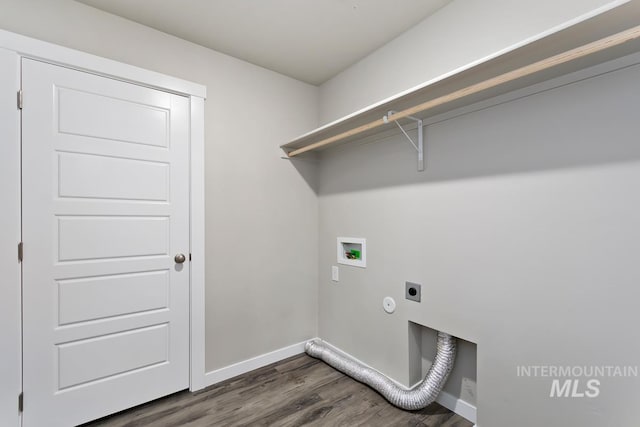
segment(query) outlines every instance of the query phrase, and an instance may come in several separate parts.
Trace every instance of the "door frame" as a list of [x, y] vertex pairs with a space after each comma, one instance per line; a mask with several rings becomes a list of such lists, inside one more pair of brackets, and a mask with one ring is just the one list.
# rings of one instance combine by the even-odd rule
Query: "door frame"
[[[20, 62], [22, 58], [30, 58], [65, 67], [189, 97], [190, 104], [190, 251], [192, 258], [190, 272], [190, 379], [190, 390], [195, 391], [205, 387], [205, 212], [204, 188], [205, 178], [204, 153], [204, 103], [206, 96], [206, 86], [184, 80], [13, 33], [0, 29], [0, 59], [3, 66], [15, 62], [15, 70], [0, 72], [0, 94], [5, 98], [8, 93], [11, 100], [0, 99], [0, 109], [4, 118], [13, 116], [15, 121], [8, 120], [0, 126], [0, 141], [3, 145], [0, 158], [0, 169], [3, 181], [0, 187], [0, 199], [3, 203], [2, 216], [5, 231], [0, 236], [0, 276], [15, 284], [3, 283], [0, 287], [0, 301], [16, 301], [19, 307], [9, 307], [7, 313], [7, 323], [0, 323], [0, 338], [9, 338], [15, 347], [2, 361], [7, 372], [21, 373], [22, 367], [20, 291], [21, 287], [21, 269], [17, 264], [17, 246], [21, 235], [20, 164], [20, 116], [17, 103], [17, 95], [20, 88]], [[1, 385], [0, 398], [15, 393], [16, 417], [10, 419], [11, 424], [20, 425], [17, 398], [22, 389], [20, 376], [19, 382], [15, 379]]]
[[22, 355], [21, 350], [21, 268], [18, 258], [18, 244], [21, 235], [20, 154], [20, 119], [14, 87], [20, 85], [20, 57], [14, 52], [0, 48], [0, 196], [2, 203], [0, 210], [0, 267], [0, 304], [7, 305], [0, 308], [0, 340], [3, 344], [3, 350], [0, 366], [0, 425], [16, 425], [20, 423], [20, 415], [18, 409], [18, 398], [21, 388]]

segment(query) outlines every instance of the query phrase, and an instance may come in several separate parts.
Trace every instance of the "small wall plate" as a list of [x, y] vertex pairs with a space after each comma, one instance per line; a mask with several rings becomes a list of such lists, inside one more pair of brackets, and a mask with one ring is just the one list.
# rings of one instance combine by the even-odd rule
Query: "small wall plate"
[[385, 297], [383, 300], [383, 307], [384, 311], [390, 314], [394, 312], [396, 308], [396, 304], [394, 299], [391, 297]]
[[410, 282], [405, 282], [405, 298], [416, 302], [420, 302], [421, 300], [421, 285], [416, 283]]
[[366, 268], [366, 238], [337, 237], [337, 263], [347, 265]]

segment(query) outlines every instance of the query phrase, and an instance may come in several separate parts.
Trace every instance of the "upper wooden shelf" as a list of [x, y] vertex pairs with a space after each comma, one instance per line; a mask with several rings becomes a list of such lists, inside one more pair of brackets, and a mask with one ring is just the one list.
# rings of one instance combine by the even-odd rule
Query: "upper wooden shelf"
[[640, 1], [632, 1], [557, 31], [541, 36], [445, 75], [375, 104], [300, 136], [280, 147], [291, 157], [359, 139], [381, 132], [383, 128], [410, 116], [423, 119], [484, 100], [623, 56], [640, 51]]

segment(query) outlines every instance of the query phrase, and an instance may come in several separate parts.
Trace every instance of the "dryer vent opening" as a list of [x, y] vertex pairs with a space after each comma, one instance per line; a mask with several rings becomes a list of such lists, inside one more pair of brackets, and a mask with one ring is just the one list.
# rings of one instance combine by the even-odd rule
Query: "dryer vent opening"
[[456, 353], [456, 338], [443, 332], [437, 332], [437, 351], [435, 359], [431, 367], [422, 381], [410, 390], [399, 385], [388, 377], [377, 371], [362, 364], [348, 355], [338, 352], [319, 339], [308, 341], [305, 346], [305, 350], [308, 355], [322, 360], [329, 365], [362, 383], [366, 384], [378, 392], [393, 405], [406, 410], [419, 410], [434, 402], [443, 388], [454, 365]]

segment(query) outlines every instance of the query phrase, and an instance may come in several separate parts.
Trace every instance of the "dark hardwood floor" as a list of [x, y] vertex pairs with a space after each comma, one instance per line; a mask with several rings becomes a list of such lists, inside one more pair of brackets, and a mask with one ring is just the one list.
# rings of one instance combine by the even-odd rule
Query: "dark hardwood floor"
[[82, 426], [85, 427], [130, 427], [151, 426], [155, 427], [262, 426], [385, 426], [472, 427], [472, 423], [435, 403], [420, 411], [408, 412], [395, 408], [369, 387], [355, 381], [321, 362], [306, 355], [299, 355], [214, 385], [198, 393], [181, 392]]

